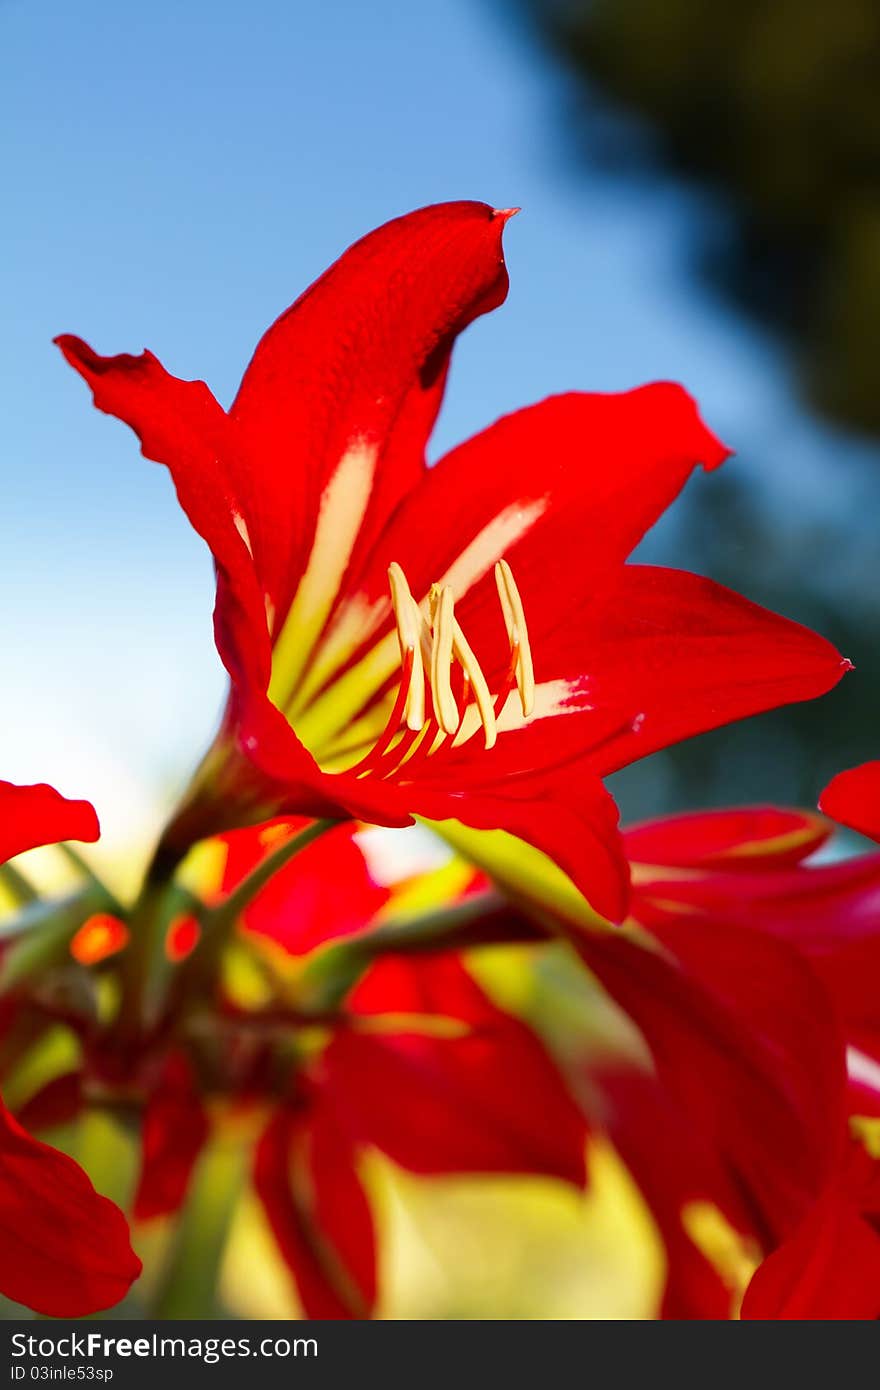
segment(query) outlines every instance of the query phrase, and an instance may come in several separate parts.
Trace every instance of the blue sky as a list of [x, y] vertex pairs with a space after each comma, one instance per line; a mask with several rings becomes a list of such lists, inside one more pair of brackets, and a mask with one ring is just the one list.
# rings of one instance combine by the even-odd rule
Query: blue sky
[[560, 135], [565, 96], [559, 77], [502, 5], [483, 0], [333, 1], [305, 6], [278, 0], [155, 0], [143, 8], [102, 0], [0, 0], [0, 99], [6, 132], [1, 165], [7, 200], [2, 378], [5, 388], [3, 494], [5, 521], [0, 583], [5, 657], [0, 688], [0, 776], [49, 781], [97, 802], [111, 846], [152, 824], [211, 732], [224, 688], [209, 629], [212, 588], [209, 560], [177, 508], [165, 470], [141, 460], [133, 435], [91, 409], [86, 392], [50, 344], [56, 332], [76, 331], [104, 352], [152, 348], [173, 373], [204, 377], [226, 404], [261, 331], [350, 241], [389, 217], [428, 202], [467, 196], [524, 209], [506, 234], [512, 293], [504, 308], [469, 331], [458, 348], [435, 453], [517, 405], [569, 387], [619, 388], [657, 377], [681, 378], [697, 395], [711, 424], [742, 451], [738, 465], [749, 469], [751, 440], [773, 461], [773, 475], [760, 481], [787, 502], [819, 498], [832, 437], [792, 418], [774, 351], [694, 290], [685, 265], [695, 207], [690, 196], [662, 181], [637, 186], [599, 176], [575, 177]]

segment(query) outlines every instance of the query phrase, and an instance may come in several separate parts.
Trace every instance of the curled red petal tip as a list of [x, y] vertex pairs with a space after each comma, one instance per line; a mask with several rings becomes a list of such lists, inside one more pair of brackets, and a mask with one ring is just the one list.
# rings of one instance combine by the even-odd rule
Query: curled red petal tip
[[729, 446], [713, 432], [703, 425], [708, 443], [704, 449], [704, 456], [700, 459], [705, 472], [712, 472], [735, 456], [735, 450]]
[[519, 206], [503, 209], [493, 209], [493, 218], [500, 218], [505, 223], [518, 214], [522, 210]]

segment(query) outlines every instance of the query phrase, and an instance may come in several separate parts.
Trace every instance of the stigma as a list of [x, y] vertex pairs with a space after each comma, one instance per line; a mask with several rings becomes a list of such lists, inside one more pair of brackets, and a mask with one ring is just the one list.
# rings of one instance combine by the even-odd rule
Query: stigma
[[526, 621], [522, 601], [509, 564], [501, 559], [494, 568], [501, 613], [510, 647], [507, 671], [494, 695], [456, 616], [453, 588], [434, 584], [422, 606], [416, 602], [401, 566], [395, 562], [389, 566], [388, 577], [401, 657], [401, 681], [388, 732], [393, 739], [402, 720], [412, 735], [426, 730], [432, 745], [450, 738], [459, 746], [468, 740], [464, 719], [473, 703], [487, 751], [497, 742], [499, 719], [509, 696], [516, 690], [524, 718], [533, 712], [535, 697], [534, 673]]

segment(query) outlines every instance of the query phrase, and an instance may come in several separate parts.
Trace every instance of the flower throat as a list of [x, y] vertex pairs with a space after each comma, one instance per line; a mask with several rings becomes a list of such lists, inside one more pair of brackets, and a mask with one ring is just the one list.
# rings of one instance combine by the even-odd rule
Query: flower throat
[[[369, 753], [348, 771], [359, 776], [375, 773], [385, 777], [417, 757], [429, 757], [450, 738], [454, 747], [464, 746], [482, 727], [485, 749], [491, 749], [497, 741], [499, 719], [509, 696], [516, 688], [524, 718], [531, 714], [535, 700], [534, 671], [523, 604], [509, 564], [504, 559], [495, 564], [495, 580], [509, 644], [509, 663], [498, 693], [493, 698], [483, 671], [455, 616], [453, 590], [448, 586], [432, 585], [428, 600], [428, 617], [416, 602], [400, 564], [389, 565], [388, 577], [400, 651], [401, 674], [396, 698], [384, 730]], [[471, 707], [477, 712], [476, 724], [469, 729], [466, 717]]]

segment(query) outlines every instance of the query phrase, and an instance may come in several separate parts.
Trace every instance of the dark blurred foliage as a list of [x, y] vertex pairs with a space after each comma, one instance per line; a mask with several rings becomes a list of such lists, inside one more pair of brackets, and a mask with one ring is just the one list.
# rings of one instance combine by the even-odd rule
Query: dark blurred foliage
[[531, 0], [531, 8], [545, 35], [587, 81], [644, 120], [643, 127], [619, 127], [604, 153], [611, 159], [663, 156], [681, 170], [728, 194], [723, 237], [704, 247], [703, 269], [754, 316], [785, 334], [798, 361], [809, 397], [825, 411], [871, 432], [880, 431], [880, 29], [879, 0]]
[[[864, 549], [853, 554], [848, 530], [841, 525], [781, 520], [765, 509], [733, 467], [691, 484], [677, 535], [659, 537], [640, 558], [692, 569], [747, 594], [749, 598], [807, 624], [830, 638], [857, 666], [834, 691], [822, 699], [782, 709], [683, 743], [618, 775], [615, 791], [627, 821], [683, 808], [765, 801], [814, 805], [820, 790], [837, 770], [880, 754], [880, 564], [863, 574]], [[874, 540], [869, 549], [876, 562], [880, 548]]]
[[[771, 329], [793, 362], [804, 399], [815, 409], [865, 433], [880, 430], [880, 0], [523, 0], [536, 30], [572, 73], [579, 100], [567, 108], [569, 143], [581, 156], [583, 174], [649, 178], [659, 166], [714, 192], [711, 218], [694, 209], [694, 274], [734, 303], [762, 330]], [[678, 806], [764, 799], [811, 801], [836, 768], [880, 754], [880, 454], [862, 450], [862, 478], [851, 458], [843, 469], [829, 444], [828, 490], [850, 490], [850, 522], [837, 522], [797, 505], [783, 516], [734, 468], [691, 488], [677, 532], [654, 541], [649, 558], [701, 571], [827, 634], [858, 668], [832, 696], [699, 739], [621, 774], [616, 789], [627, 814], [649, 814]]]

